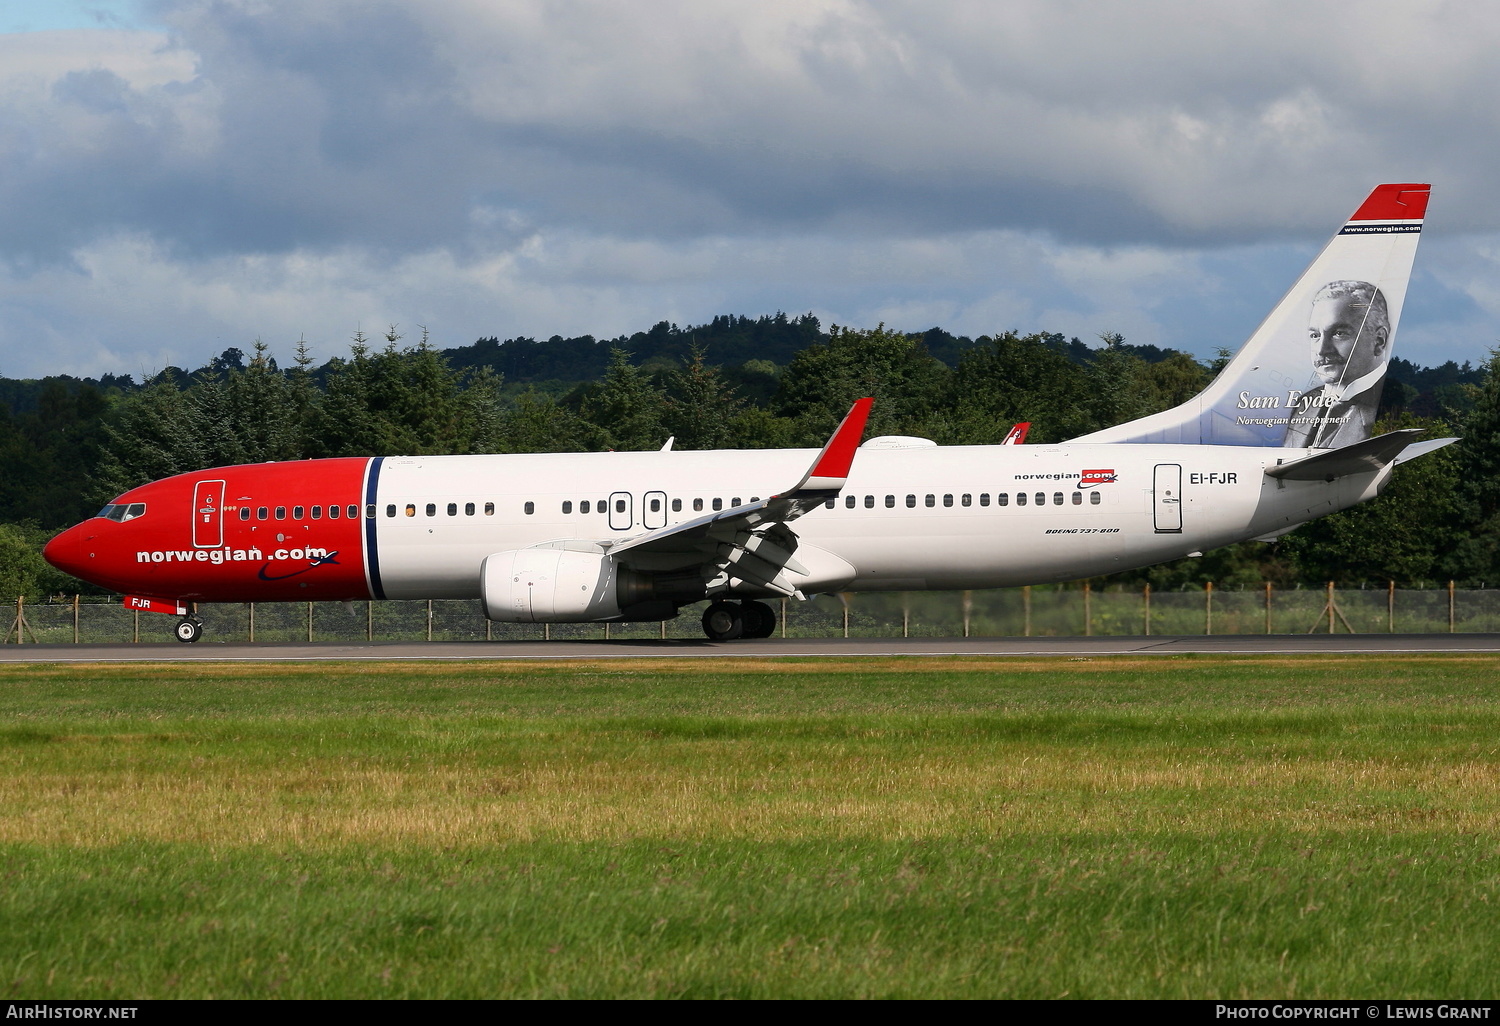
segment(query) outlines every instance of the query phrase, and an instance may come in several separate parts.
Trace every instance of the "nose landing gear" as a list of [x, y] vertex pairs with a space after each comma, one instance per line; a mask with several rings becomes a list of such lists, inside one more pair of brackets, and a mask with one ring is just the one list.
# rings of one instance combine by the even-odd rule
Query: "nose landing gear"
[[202, 622], [193, 615], [179, 620], [175, 628], [175, 635], [178, 641], [184, 643], [195, 643], [201, 638], [203, 628]]

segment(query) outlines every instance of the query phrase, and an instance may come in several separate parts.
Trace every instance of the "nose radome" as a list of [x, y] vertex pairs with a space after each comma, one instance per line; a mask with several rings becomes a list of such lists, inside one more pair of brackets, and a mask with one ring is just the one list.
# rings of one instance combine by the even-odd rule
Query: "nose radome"
[[43, 555], [46, 561], [58, 569], [75, 576], [81, 576], [87, 558], [84, 549], [83, 526], [79, 525], [64, 531], [52, 539], [44, 546]]

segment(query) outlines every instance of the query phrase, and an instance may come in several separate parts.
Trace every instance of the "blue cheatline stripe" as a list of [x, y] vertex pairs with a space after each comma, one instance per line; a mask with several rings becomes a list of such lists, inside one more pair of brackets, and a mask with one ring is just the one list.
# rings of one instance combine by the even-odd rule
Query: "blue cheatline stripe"
[[[364, 519], [365, 531], [365, 565], [371, 596], [376, 599], [385, 599], [380, 575], [376, 528], [379, 517], [366, 515]], [[371, 459], [367, 467], [365, 486], [365, 514], [376, 503], [378, 480], [384, 457], [376, 457]]]
[[1369, 234], [1408, 233], [1421, 233], [1421, 223], [1387, 223], [1353, 222], [1346, 225], [1341, 231], [1340, 235]]

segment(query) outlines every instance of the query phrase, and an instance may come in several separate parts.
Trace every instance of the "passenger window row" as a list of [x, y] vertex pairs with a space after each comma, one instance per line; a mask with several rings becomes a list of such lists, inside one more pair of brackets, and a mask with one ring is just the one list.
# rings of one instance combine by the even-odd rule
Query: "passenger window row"
[[[990, 493], [965, 493], [958, 495], [946, 493], [940, 497], [935, 493], [928, 493], [921, 497], [922, 505], [929, 508], [936, 507], [941, 499], [942, 507], [952, 507], [956, 504], [962, 507], [974, 506], [977, 497], [977, 506], [986, 507], [991, 505]], [[1033, 494], [1018, 492], [1014, 497], [1014, 505], [1026, 507], [1029, 503], [1039, 506], [1048, 505], [1048, 493], [1038, 491]], [[871, 495], [862, 496], [847, 495], [842, 498], [845, 509], [855, 509], [861, 505], [865, 508], [875, 508], [877, 496]], [[995, 493], [994, 505], [1003, 507], [1011, 504], [1012, 496], [1008, 493]], [[1051, 505], [1063, 505], [1069, 500], [1064, 492], [1051, 492]], [[917, 494], [907, 494], [904, 498], [904, 505], [908, 508], [918, 507], [919, 498]], [[1084, 503], [1083, 492], [1074, 490], [1071, 494], [1071, 505], [1080, 505]], [[1101, 492], [1089, 491], [1088, 504], [1097, 505], [1102, 502]], [[886, 494], [883, 503], [886, 508], [895, 508], [897, 504], [897, 495]], [[831, 509], [836, 508], [838, 504], [837, 498], [825, 501], [825, 507]]]
[[[474, 516], [479, 511], [475, 502], [462, 503], [462, 511], [465, 516]], [[405, 517], [416, 517], [418, 508], [415, 503], [407, 503], [401, 508]], [[446, 515], [452, 517], [459, 516], [460, 504], [456, 502], [448, 502], [446, 506]], [[425, 516], [434, 517], [438, 515], [438, 503], [426, 503], [424, 507]], [[387, 504], [385, 514], [389, 519], [398, 516], [398, 504]], [[495, 512], [495, 503], [491, 501], [483, 504], [483, 515], [493, 516]], [[374, 507], [370, 507], [372, 517]]]
[[[603, 514], [609, 511], [609, 499], [581, 500], [576, 503], [576, 514], [583, 515], [593, 512]], [[704, 512], [706, 503], [712, 511], [721, 511], [726, 508], [725, 501], [721, 496], [708, 499], [695, 497], [690, 503], [692, 512]], [[642, 500], [650, 513], [663, 513], [663, 497], [647, 494], [651, 496]], [[674, 498], [669, 501], [670, 511], [674, 513], [684, 512], [685, 499]], [[560, 505], [560, 512], [564, 515], [573, 515], [575, 511], [575, 501], [563, 500]], [[615, 513], [626, 513], [629, 506], [625, 498], [615, 498]], [[523, 510], [526, 515], [535, 515], [536, 503], [528, 501], [523, 504]], [[742, 505], [742, 497], [736, 496], [727, 500], [729, 509]], [[748, 501], [754, 503], [760, 501], [759, 497], [753, 495]]]
[[[325, 506], [313, 504], [310, 508], [300, 505], [290, 507], [290, 519], [297, 521], [308, 519], [321, 520], [325, 515]], [[326, 507], [326, 518], [334, 520], [343, 518], [352, 519], [359, 519], [359, 507], [355, 503], [346, 506], [330, 505]], [[254, 519], [264, 521], [272, 518], [272, 508], [265, 506], [254, 507]], [[288, 520], [288, 506], [275, 506], [274, 511], [274, 520]], [[248, 521], [252, 519], [252, 507], [242, 505], [239, 509], [239, 520]], [[366, 516], [373, 517], [375, 508], [371, 506], [366, 508]]]

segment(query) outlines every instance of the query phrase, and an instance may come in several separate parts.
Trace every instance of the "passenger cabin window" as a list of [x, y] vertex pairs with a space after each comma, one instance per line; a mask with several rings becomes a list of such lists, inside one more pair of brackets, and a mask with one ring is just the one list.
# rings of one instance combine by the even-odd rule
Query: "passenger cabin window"
[[615, 502], [615, 512], [620, 513], [624, 513], [626, 510], [626, 501], [623, 499], [617, 499]]
[[589, 500], [582, 500], [579, 504], [579, 511], [583, 514], [588, 514], [590, 511], [591, 504]]
[[566, 515], [572, 513], [573, 507], [572, 501], [566, 500], [561, 503], [561, 512]]
[[980, 493], [979, 498], [979, 505], [982, 507], [988, 507], [990, 504], [990, 498], [989, 493]]
[[733, 497], [731, 503], [732, 507], [739, 507], [742, 503], [740, 497]]
[[533, 515], [535, 509], [534, 502], [529, 501], [524, 503], [523, 510], [526, 515]]
[[1075, 505], [1082, 505], [1082, 494], [1076, 491], [1072, 493], [1072, 503]]
[[1064, 494], [1061, 492], [1055, 492], [1053, 495], [1053, 505], [1060, 505], [1064, 504]]
[[1027, 505], [1027, 493], [1022, 492], [1017, 494], [1016, 499], [1016, 506], [1023, 506]]
[[476, 509], [474, 502], [465, 503], [465, 507], [464, 511], [466, 516], [471, 516], [475, 515]]
[[396, 507], [393, 503], [386, 506], [386, 516], [389, 518], [396, 516]]
[[322, 507], [319, 505], [314, 505], [311, 509], [311, 518], [317, 520], [322, 518]]
[[952, 507], [954, 503], [954, 497], [951, 493], [943, 494], [943, 507]]
[[328, 508], [328, 517], [331, 519], [340, 519], [341, 507], [336, 505], [330, 505]]
[[906, 496], [906, 506], [913, 509], [916, 505], [916, 497], [913, 493]]
[[857, 503], [857, 499], [854, 495], [845, 496], [845, 508], [854, 509]]
[[967, 507], [972, 506], [972, 494], [966, 493], [961, 496], [960, 502], [962, 506]]
[[649, 508], [652, 513], [661, 512], [661, 500], [658, 498], [652, 498], [649, 503]]
[[256, 514], [256, 518], [261, 521], [268, 519], [269, 511], [268, 507], [262, 506], [257, 508]]
[[293, 509], [293, 519], [298, 521], [305, 519], [305, 507], [301, 506], [295, 506]]
[[404, 512], [407, 517], [414, 517], [416, 514], [416, 509], [415, 504], [407, 503]]
[[997, 493], [995, 501], [997, 506], [1005, 506], [1009, 504], [1009, 493]]
[[885, 496], [885, 506], [888, 508], [893, 508], [896, 504], [896, 497], [889, 494]]
[[836, 504], [836, 499], [829, 499], [825, 501], [825, 507], [831, 509], [835, 508]]
[[489, 516], [494, 515], [495, 509], [495, 504], [492, 502], [486, 502], [484, 508], [485, 515]]
[[703, 511], [704, 502], [703, 498], [694, 498], [692, 506], [694, 512]]
[[875, 496], [871, 495], [864, 496], [864, 504], [865, 508], [875, 508]]
[[929, 493], [925, 495], [924, 503], [926, 507], [935, 507], [935, 494]]
[[[346, 512], [348, 519], [358, 519], [358, 505], [351, 504], [347, 506]], [[369, 504], [366, 508], [366, 516], [373, 519], [375, 516], [375, 504]]]
[[242, 521], [249, 521], [251, 514], [251, 509], [248, 507], [240, 507], [239, 512], [239, 519]]
[[1094, 491], [1090, 493], [1090, 504], [1099, 505], [1101, 501], [1101, 493]]
[[671, 509], [673, 513], [682, 511], [682, 500], [678, 498], [671, 499]]
[[714, 498], [711, 503], [713, 511], [719, 511], [723, 509], [722, 499], [718, 498]]
[[284, 520], [286, 517], [286, 507], [282, 506], [275, 507], [275, 519], [280, 520]]
[[1046, 501], [1045, 493], [1041, 492], [1038, 492], [1034, 494], [1035, 505], [1045, 505]]

